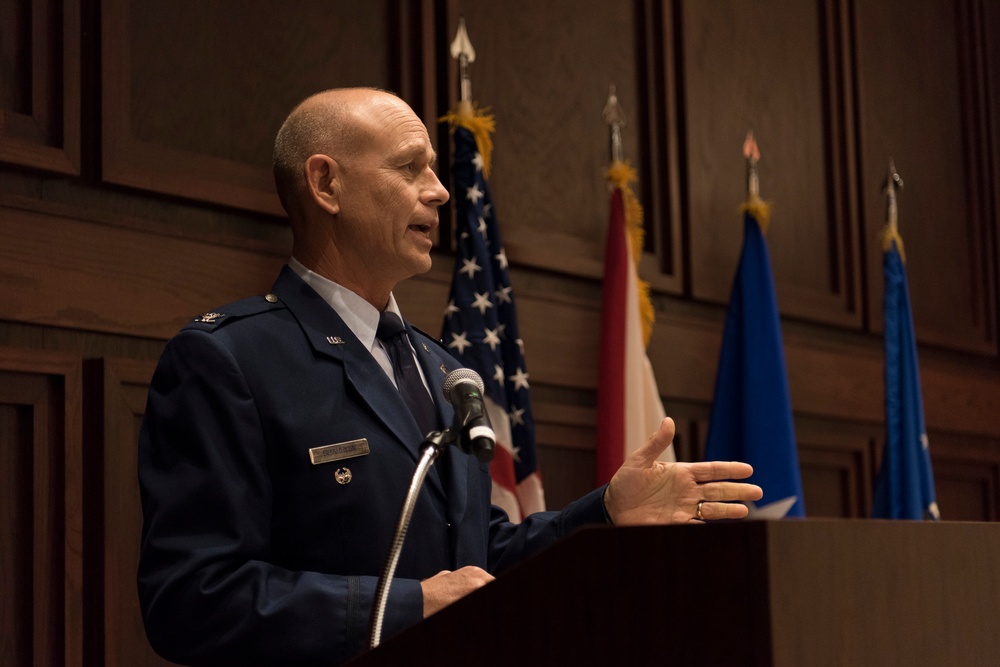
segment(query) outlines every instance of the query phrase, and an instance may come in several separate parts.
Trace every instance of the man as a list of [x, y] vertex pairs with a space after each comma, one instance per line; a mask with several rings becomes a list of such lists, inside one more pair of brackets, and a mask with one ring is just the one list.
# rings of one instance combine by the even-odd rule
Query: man
[[[424, 434], [397, 387], [388, 345], [375, 337], [384, 312], [400, 314], [391, 291], [401, 281], [430, 268], [431, 235], [448, 194], [432, 170], [435, 154], [423, 123], [401, 99], [369, 88], [321, 92], [297, 106], [278, 133], [274, 155], [276, 184], [294, 234], [293, 256], [268, 295], [249, 298], [197, 318], [168, 343], [153, 379], [140, 440], [139, 471], [145, 520], [138, 583], [147, 632], [154, 649], [171, 660], [201, 664], [334, 664], [350, 658], [365, 647], [375, 588]], [[752, 469], [740, 463], [665, 464], [653, 462], [672, 440], [674, 424], [668, 419], [609, 483], [561, 511], [533, 515], [516, 526], [491, 504], [488, 465], [451, 447], [445, 453], [419, 496], [391, 592], [382, 634], [385, 638], [492, 580], [493, 574], [584, 524], [611, 521], [618, 525], [741, 518], [746, 507], [728, 502], [760, 498], [758, 486], [719, 480], [747, 478]], [[435, 341], [406, 325], [407, 337], [438, 429], [451, 422], [452, 412], [440, 392], [445, 374], [461, 365]], [[324, 464], [322, 451], [350, 456]]]

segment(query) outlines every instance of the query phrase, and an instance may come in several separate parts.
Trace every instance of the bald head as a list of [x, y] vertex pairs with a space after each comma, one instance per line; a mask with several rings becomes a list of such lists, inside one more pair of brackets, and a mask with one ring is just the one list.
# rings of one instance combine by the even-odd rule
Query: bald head
[[376, 128], [372, 126], [372, 109], [384, 104], [388, 100], [399, 104], [398, 97], [389, 92], [373, 88], [345, 88], [320, 92], [304, 100], [289, 114], [276, 135], [273, 156], [273, 169], [276, 188], [283, 207], [293, 221], [301, 216], [303, 202], [307, 197], [307, 187], [304, 171], [304, 162], [313, 154], [325, 154], [339, 161], [349, 160], [363, 152], [373, 139]]

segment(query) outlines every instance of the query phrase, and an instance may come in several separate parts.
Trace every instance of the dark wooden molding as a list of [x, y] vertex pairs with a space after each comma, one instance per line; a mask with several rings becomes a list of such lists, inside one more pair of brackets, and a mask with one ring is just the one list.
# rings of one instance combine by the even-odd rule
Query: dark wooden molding
[[6, 276], [19, 286], [8, 294], [2, 318], [26, 323], [163, 339], [169, 338], [195, 314], [268, 289], [288, 256], [258, 249], [227, 248], [206, 240], [167, 236], [146, 230], [113, 226], [27, 210], [3, 209], [4, 223], [0, 228], [0, 263]]
[[0, 444], [7, 480], [2, 497], [3, 530], [10, 538], [0, 541], [0, 557], [3, 561], [5, 605], [15, 605], [0, 628], [6, 657], [14, 657], [14, 664], [59, 665], [79, 667], [85, 664], [83, 657], [84, 534], [83, 495], [82, 408], [83, 395], [81, 362], [69, 354], [0, 347], [0, 413], [2, 417]]
[[640, 0], [636, 5], [637, 70], [639, 82], [639, 119], [642, 137], [638, 163], [645, 211], [646, 247], [639, 272], [655, 290], [675, 294], [684, 293], [686, 271], [684, 249], [686, 238], [684, 226], [681, 144], [684, 139], [681, 107], [677, 98], [683, 95], [683, 70], [675, 60], [680, 36], [669, 5], [648, 0]]
[[84, 416], [89, 454], [92, 458], [87, 490], [88, 521], [91, 529], [88, 533], [88, 581], [90, 585], [85, 602], [89, 621], [86, 648], [87, 663], [109, 667], [164, 666], [172, 664], [155, 655], [145, 636], [134, 578], [122, 574], [137, 572], [142, 521], [137, 473], [137, 441], [153, 367], [153, 363], [122, 359], [96, 359], [85, 362], [85, 375], [88, 390]]
[[[429, 49], [430, 4], [426, 1], [386, 0], [359, 5], [345, 1], [324, 6], [297, 6], [295, 13], [282, 13], [270, 3], [242, 7], [237, 23], [219, 23], [225, 3], [138, 3], [133, 0], [109, 0], [102, 5], [102, 178], [110, 183], [278, 216], [283, 214], [274, 191], [270, 167], [270, 142], [288, 110], [307, 95], [334, 86], [371, 85], [399, 91], [423, 113], [433, 109], [434, 97], [426, 94], [434, 79], [423, 75], [434, 66], [421, 62]], [[252, 36], [255, 50], [227, 69], [218, 63], [217, 47], [228, 30], [237, 31], [244, 42]], [[140, 38], [151, 34], [166, 38], [171, 26], [183, 26], [194, 10], [207, 19], [193, 32], [185, 28], [187, 39], [173, 39], [169, 49], [157, 49]], [[190, 91], [200, 91], [201, 99], [192, 99]], [[158, 32], [143, 32], [154, 23]], [[252, 146], [243, 146], [239, 137], [245, 137]]]
[[80, 174], [81, 114], [81, 0], [3, 0], [4, 35], [24, 47], [13, 55], [14, 75], [23, 79], [25, 85], [5, 87], [9, 95], [0, 100], [0, 161], [63, 174]]
[[[845, 64], [844, 15], [838, 3], [755, 4], [731, 3], [681, 3], [676, 13], [683, 39], [679, 56], [684, 85], [685, 177], [691, 260], [691, 297], [717, 303], [727, 303], [744, 232], [737, 209], [746, 192], [745, 164], [741, 149], [745, 134], [751, 129], [761, 147], [760, 176], [762, 198], [773, 201], [772, 220], [767, 237], [781, 314], [851, 329], [861, 329], [859, 255], [849, 158], [854, 133], [849, 110], [850, 68]], [[765, 38], [780, 33], [781, 39]]]
[[991, 124], [988, 120], [984, 32], [974, 28], [981, 14], [977, 0], [962, 0], [946, 5], [924, 4], [915, 13], [910, 3], [853, 3], [857, 75], [857, 96], [860, 140], [859, 165], [864, 242], [868, 248], [866, 267], [869, 317], [872, 331], [882, 331], [882, 252], [880, 236], [885, 223], [885, 198], [881, 191], [890, 157], [907, 185], [899, 194], [899, 228], [905, 243], [912, 310], [917, 337], [922, 343], [997, 357], [995, 172], [989, 157]]

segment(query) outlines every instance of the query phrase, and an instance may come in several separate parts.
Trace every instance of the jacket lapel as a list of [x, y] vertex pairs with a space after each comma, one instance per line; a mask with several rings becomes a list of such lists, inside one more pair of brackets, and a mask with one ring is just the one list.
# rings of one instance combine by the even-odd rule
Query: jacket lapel
[[[454, 409], [443, 395], [443, 383], [448, 373], [462, 366], [451, 358], [438, 353], [438, 345], [432, 341], [427, 340], [427, 336], [406, 323], [407, 331], [432, 394], [442, 428], [450, 428], [454, 417]], [[456, 526], [460, 526], [467, 507], [469, 491], [469, 457], [456, 451], [450, 451], [441, 455], [450, 458], [449, 465], [443, 466], [448, 502], [447, 511], [448, 521]], [[448, 449], [458, 449], [451, 444]], [[456, 535], [461, 531], [455, 531]]]
[[[405, 402], [383, 370], [342, 319], [319, 295], [286, 266], [282, 271], [273, 288], [274, 292], [298, 321], [308, 341], [318, 355], [335, 360], [342, 365], [346, 379], [396, 439], [410, 454], [415, 464], [421, 457], [420, 447], [423, 437]], [[432, 469], [427, 482], [438, 494], [443, 494], [444, 489], [437, 473]], [[441, 418], [443, 397], [434, 396], [435, 404]], [[423, 371], [429, 372], [426, 363]]]

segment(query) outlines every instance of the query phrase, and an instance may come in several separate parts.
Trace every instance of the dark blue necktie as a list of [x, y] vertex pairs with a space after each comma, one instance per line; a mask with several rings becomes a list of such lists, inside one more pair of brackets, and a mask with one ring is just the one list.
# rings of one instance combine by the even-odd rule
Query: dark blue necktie
[[396, 314], [388, 311], [382, 311], [375, 336], [387, 346], [397, 387], [414, 417], [423, 435], [438, 429], [435, 406], [422, 380], [406, 335], [406, 331], [402, 321]]

